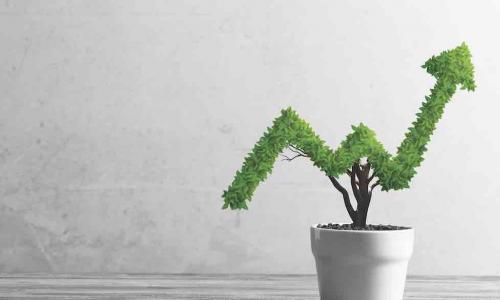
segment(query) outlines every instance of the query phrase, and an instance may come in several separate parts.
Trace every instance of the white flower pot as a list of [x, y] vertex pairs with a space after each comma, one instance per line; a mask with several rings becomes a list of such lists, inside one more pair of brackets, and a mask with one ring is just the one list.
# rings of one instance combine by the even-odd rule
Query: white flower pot
[[414, 229], [375, 231], [335, 230], [318, 228], [314, 225], [310, 228], [312, 252], [315, 258], [321, 300], [401, 300], [403, 296], [408, 262], [412, 254], [414, 239]]

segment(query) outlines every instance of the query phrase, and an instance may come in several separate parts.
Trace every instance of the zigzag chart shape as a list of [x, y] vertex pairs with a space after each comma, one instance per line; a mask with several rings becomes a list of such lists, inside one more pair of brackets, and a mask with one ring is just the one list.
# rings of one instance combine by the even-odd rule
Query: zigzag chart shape
[[232, 183], [223, 194], [224, 203], [223, 208], [240, 209], [247, 209], [247, 205], [259, 183], [267, 178], [279, 154], [287, 147], [291, 145], [305, 153], [315, 165], [329, 176], [337, 177], [348, 170], [353, 164], [363, 158], [368, 159], [383, 190], [387, 191], [408, 188], [410, 181], [416, 173], [416, 169], [423, 160], [423, 154], [438, 121], [441, 117], [445, 106], [452, 97], [456, 90], [458, 85], [463, 89], [470, 91], [475, 90], [474, 71], [468, 46], [464, 43], [459, 46], [431, 58], [422, 66], [429, 73], [434, 76], [437, 80], [429, 95], [425, 99], [420, 108], [416, 119], [408, 130], [395, 155], [389, 154], [381, 143], [376, 139], [375, 132], [363, 124], [352, 126], [353, 130], [334, 152], [292, 108], [284, 109], [255, 145], [245, 159], [241, 170], [237, 171]]

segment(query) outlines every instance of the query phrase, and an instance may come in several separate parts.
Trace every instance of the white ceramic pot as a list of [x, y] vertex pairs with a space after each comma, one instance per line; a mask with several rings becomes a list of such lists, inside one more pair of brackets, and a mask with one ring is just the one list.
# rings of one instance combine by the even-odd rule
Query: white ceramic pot
[[315, 258], [321, 300], [401, 300], [403, 296], [408, 262], [412, 254], [414, 239], [414, 229], [378, 231], [335, 230], [318, 228], [314, 225], [310, 228], [312, 252]]

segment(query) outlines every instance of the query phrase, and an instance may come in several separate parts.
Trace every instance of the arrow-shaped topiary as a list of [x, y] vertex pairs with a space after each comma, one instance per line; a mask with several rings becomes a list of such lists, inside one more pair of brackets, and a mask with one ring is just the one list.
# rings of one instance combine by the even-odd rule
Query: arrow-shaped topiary
[[[473, 66], [467, 45], [464, 43], [457, 48], [446, 51], [429, 59], [422, 67], [438, 80], [420, 108], [416, 118], [394, 156], [388, 153], [376, 138], [374, 131], [363, 124], [352, 126], [353, 130], [335, 151], [330, 148], [295, 111], [290, 108], [282, 110], [281, 114], [267, 130], [247, 156], [241, 169], [237, 171], [233, 182], [223, 194], [224, 202], [223, 208], [245, 209], [259, 183], [266, 179], [280, 153], [287, 147], [297, 155], [286, 160], [292, 160], [297, 157], [307, 157], [329, 177], [335, 188], [342, 193], [347, 210], [355, 226], [364, 227], [373, 189], [379, 184], [385, 191], [408, 188], [410, 180], [416, 174], [415, 170], [423, 160], [423, 154], [438, 121], [441, 117], [445, 107], [455, 92], [458, 85], [470, 91], [475, 89]], [[357, 203], [356, 210], [352, 207], [347, 190], [338, 183], [337, 178], [344, 173], [350, 176], [351, 187]], [[361, 162], [361, 158], [366, 158], [366, 163]], [[374, 178], [378, 179], [371, 183]]]

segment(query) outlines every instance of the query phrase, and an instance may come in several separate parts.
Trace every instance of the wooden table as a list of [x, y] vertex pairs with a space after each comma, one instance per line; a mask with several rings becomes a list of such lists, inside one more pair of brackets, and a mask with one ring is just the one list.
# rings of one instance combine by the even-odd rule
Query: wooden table
[[[298, 300], [319, 299], [317, 288], [316, 277], [312, 275], [66, 275], [24, 274], [20, 275], [0, 274], [0, 299], [103, 299], [203, 299], [218, 299], [222, 300], [237, 299], [264, 299], [268, 300], [277, 299]], [[408, 278], [406, 288], [405, 299], [500, 299], [500, 277], [446, 277], [414, 276]]]

